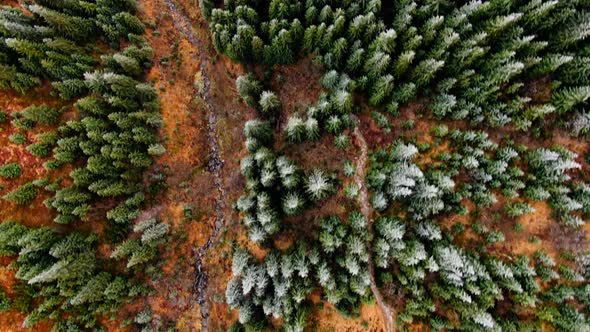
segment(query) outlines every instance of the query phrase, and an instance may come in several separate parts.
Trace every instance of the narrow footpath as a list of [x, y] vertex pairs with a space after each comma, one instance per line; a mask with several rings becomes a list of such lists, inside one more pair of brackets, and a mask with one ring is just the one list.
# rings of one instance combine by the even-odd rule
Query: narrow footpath
[[[361, 212], [365, 217], [368, 222], [368, 227], [372, 238], [374, 238], [374, 234], [373, 221], [371, 217], [372, 208], [368, 199], [368, 191], [365, 184], [365, 174], [367, 165], [368, 151], [366, 142], [357, 125], [353, 132], [353, 138], [361, 153], [355, 160], [355, 169], [354, 180], [360, 191], [357, 199], [361, 209]], [[372, 256], [373, 252], [371, 242], [368, 243], [369, 257], [370, 288], [373, 294], [383, 316], [384, 330], [388, 332], [395, 332], [395, 320], [394, 313], [384, 301], [382, 296], [376, 284], [375, 279], [374, 265]]]

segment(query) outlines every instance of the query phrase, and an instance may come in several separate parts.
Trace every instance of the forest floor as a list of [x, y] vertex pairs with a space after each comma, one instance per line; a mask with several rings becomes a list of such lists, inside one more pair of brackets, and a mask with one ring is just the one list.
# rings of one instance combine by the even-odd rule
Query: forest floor
[[[147, 77], [160, 93], [161, 109], [165, 124], [160, 133], [168, 152], [156, 161], [152, 171], [163, 170], [167, 175], [167, 190], [162, 191], [140, 218], [158, 215], [171, 226], [171, 238], [164, 249], [162, 273], [152, 284], [156, 292], [141, 302], [152, 307], [154, 319], [163, 327], [175, 326], [178, 331], [226, 331], [238, 315], [224, 304], [225, 287], [231, 273], [230, 243], [235, 241], [249, 246], [259, 258], [266, 252], [249, 243], [232, 204], [243, 193], [244, 181], [239, 171], [239, 161], [245, 154], [243, 124], [256, 116], [255, 111], [239, 101], [234, 79], [242, 73], [242, 68], [215, 52], [211, 43], [207, 24], [200, 16], [196, 0], [148, 0], [140, 2], [140, 17], [148, 27], [146, 37], [155, 51], [154, 65]], [[357, 160], [363, 171], [368, 168], [366, 150], [386, 145], [402, 135], [416, 138], [418, 143], [431, 142], [430, 130], [438, 124], [435, 120], [417, 116], [419, 105], [411, 105], [403, 109], [399, 118], [390, 118], [393, 128], [390, 134], [382, 131], [366, 111], [359, 114], [359, 127], [352, 134], [355, 144], [344, 150], [335, 149], [331, 137], [325, 135], [321, 140], [287, 147], [277, 142], [277, 149], [284, 149], [286, 154], [307, 168], [320, 167], [341, 173], [343, 160]], [[500, 253], [530, 254], [542, 248], [556, 258], [559, 251], [589, 249], [590, 223], [576, 231], [566, 229], [553, 220], [546, 203], [536, 203], [536, 213], [517, 218], [523, 229], [519, 232], [512, 231], [515, 220], [493, 218], [495, 210], [483, 211], [480, 219], [485, 225], [502, 230], [507, 239], [492, 248]], [[277, 131], [283, 126], [289, 114], [301, 111], [315, 102], [321, 89], [317, 83], [323, 71], [306, 58], [294, 65], [275, 68], [271, 84], [283, 103], [284, 112], [279, 121]], [[392, 319], [385, 324], [382, 314], [399, 303], [395, 289], [385, 289], [378, 303], [362, 306], [357, 317], [351, 319], [343, 316], [330, 304], [314, 307], [309, 331], [391, 331]], [[23, 174], [19, 179], [1, 182], [0, 195], [44, 174], [43, 159], [32, 156], [23, 145], [11, 144], [8, 139], [14, 130], [8, 122], [0, 125], [0, 164], [18, 161], [23, 167]], [[340, 191], [315, 209], [287, 219], [285, 235], [275, 240], [278, 247], [286, 247], [294, 242], [290, 234], [315, 231], [316, 227], [300, 227], [304, 223], [327, 213], [344, 216], [351, 204]], [[33, 208], [22, 208], [0, 199], [0, 220], [18, 220], [30, 226], [52, 224], [53, 214], [41, 203], [48, 195], [40, 194], [33, 203]], [[58, 104], [45, 87], [25, 96], [0, 90], [0, 109], [9, 112], [18, 111], [32, 104]], [[590, 167], [582, 157], [590, 152], [590, 146], [570, 138], [565, 132], [557, 131], [543, 142], [544, 147], [558, 143], [579, 154], [577, 161], [583, 165], [583, 177], [590, 177]], [[21, 331], [22, 314], [11, 312], [0, 314], [0, 331]], [[531, 145], [530, 137], [514, 131], [493, 131], [492, 138], [497, 142], [507, 136], [519, 143]], [[0, 285], [8, 290], [15, 281], [13, 272], [0, 266]], [[443, 225], [474, 222], [470, 216], [443, 219]], [[81, 229], [101, 230], [101, 219], [82, 224]], [[401, 129], [408, 118], [415, 121], [413, 129]], [[320, 304], [319, 294], [313, 293], [310, 300]], [[49, 331], [51, 326], [41, 325], [35, 331]], [[66, 177], [71, 169], [65, 168], [57, 174]], [[110, 331], [118, 330], [114, 321], [108, 325]], [[468, 234], [459, 241], [470, 241]], [[363, 180], [360, 174], [354, 180]]]

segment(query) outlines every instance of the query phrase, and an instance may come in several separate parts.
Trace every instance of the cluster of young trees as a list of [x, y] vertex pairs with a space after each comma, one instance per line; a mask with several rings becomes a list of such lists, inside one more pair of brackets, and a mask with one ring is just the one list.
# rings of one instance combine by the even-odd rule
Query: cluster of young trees
[[[245, 145], [249, 154], [241, 160], [240, 169], [246, 180], [246, 193], [234, 205], [242, 214], [242, 220], [248, 229], [250, 241], [272, 248], [262, 261], [257, 261], [245, 248], [234, 248], [232, 269], [233, 275], [226, 288], [226, 301], [232, 309], [239, 309], [239, 319], [237, 324], [253, 330], [259, 330], [270, 326], [269, 317], [282, 318], [285, 331], [303, 331], [310, 303], [306, 297], [314, 290], [321, 288], [324, 298], [346, 314], [359, 312], [361, 301], [368, 301], [372, 296], [369, 290], [370, 277], [368, 267], [370, 256], [367, 247], [369, 237], [366, 218], [359, 212], [351, 212], [345, 222], [333, 215], [318, 220], [319, 234], [307, 244], [300, 243], [282, 251], [273, 247], [272, 236], [279, 232], [284, 217], [296, 214], [333, 194], [336, 188], [335, 177], [318, 168], [305, 173], [298, 165], [279, 153], [273, 151], [274, 135], [269, 121], [257, 119], [246, 122], [244, 127]], [[236, 87], [245, 103], [260, 110], [261, 117], [276, 119], [281, 109], [278, 97], [272, 91], [263, 91], [262, 85], [251, 72], [236, 79]], [[287, 141], [294, 143], [319, 137], [318, 121], [310, 117], [305, 123], [290, 119], [285, 132]]]
[[[411, 159], [419, 153], [414, 145], [396, 141], [388, 150], [380, 149], [373, 153], [371, 169], [367, 177], [367, 185], [374, 191], [372, 201], [376, 210], [384, 210], [394, 202], [396, 209], [385, 212], [399, 217], [380, 216], [375, 222], [374, 258], [376, 266], [382, 269], [381, 280], [385, 283], [393, 282], [403, 290], [406, 301], [404, 310], [399, 317], [400, 322], [409, 324], [419, 319], [436, 329], [458, 327], [471, 330], [534, 330], [546, 322], [561, 331], [575, 330], [587, 325], [589, 317], [585, 307], [579, 308], [575, 305], [564, 305], [566, 298], [578, 303], [585, 303], [587, 279], [566, 264], [554, 269], [554, 264], [530, 265], [527, 257], [517, 257], [511, 262], [504, 262], [484, 251], [477, 254], [454, 245], [452, 236], [441, 229], [431, 218], [446, 212], [467, 213], [466, 208], [460, 204], [465, 198], [474, 201], [478, 207], [487, 207], [497, 202], [496, 193], [500, 192], [508, 201], [504, 207], [507, 217], [514, 217], [534, 211], [527, 203], [517, 199], [522, 196], [526, 199], [548, 201], [553, 210], [569, 226], [580, 226], [583, 222], [579, 216], [587, 212], [587, 184], [573, 180], [568, 172], [581, 166], [574, 160], [577, 156], [563, 147], [533, 149], [528, 151], [506, 145], [501, 147], [491, 141], [485, 133], [437, 128], [432, 132], [439, 140], [448, 136], [450, 149], [439, 154], [433, 159], [442, 163], [430, 163], [423, 172]], [[497, 318], [496, 303], [509, 300], [511, 313]], [[490, 243], [504, 238], [501, 232], [481, 231], [487, 234], [486, 240]], [[525, 307], [535, 308], [535, 319], [530, 318]], [[548, 286], [538, 280], [537, 276], [552, 284]], [[526, 178], [521, 167], [529, 172]], [[454, 314], [460, 317], [459, 321], [453, 319]], [[524, 152], [524, 161], [518, 156]], [[550, 260], [545, 254], [544, 261]]]
[[[105, 316], [117, 318], [117, 310], [129, 300], [145, 294], [150, 290], [142, 284], [137, 277], [131, 274], [123, 274], [116, 272], [112, 263], [97, 256], [96, 248], [98, 237], [94, 234], [86, 235], [76, 232], [64, 234], [51, 227], [30, 228], [13, 221], [5, 221], [0, 226], [0, 255], [16, 257], [9, 267], [16, 270], [16, 278], [32, 290], [33, 298], [29, 300], [31, 309], [23, 323], [24, 328], [34, 328], [40, 321], [51, 320], [55, 321], [54, 330], [58, 331], [65, 330], [94, 329], [101, 328], [97, 318]], [[156, 239], [145, 229], [141, 238], [150, 237], [149, 241]], [[164, 228], [162, 223], [152, 227]], [[131, 256], [128, 265], [134, 260]]]
[[282, 109], [282, 103], [276, 94], [271, 90], [266, 90], [264, 84], [258, 80], [254, 72], [239, 76], [236, 80], [236, 88], [243, 101], [249, 106], [259, 111], [262, 118], [266, 119], [275, 124], [278, 115]]
[[[54, 221], [61, 223], [68, 223], [85, 218], [95, 199], [114, 197], [122, 201], [106, 215], [111, 224], [124, 228], [137, 217], [144, 200], [143, 172], [152, 164], [152, 157], [163, 154], [166, 150], [159, 142], [156, 132], [162, 123], [157, 92], [152, 86], [141, 81], [143, 70], [151, 64], [152, 50], [141, 37], [133, 37], [136, 42], [122, 51], [103, 57], [103, 68], [87, 74], [81, 82], [90, 95], [81, 98], [74, 104], [77, 118], [69, 121], [54, 130], [37, 135], [37, 141], [27, 147], [30, 152], [41, 157], [53, 156], [43, 164], [48, 169], [55, 169], [65, 164], [85, 160], [84, 164], [70, 173], [73, 183], [69, 186], [57, 188], [55, 195], [46, 200], [46, 205], [59, 211]], [[62, 111], [44, 105], [29, 107], [22, 111], [13, 113], [14, 118], [23, 122], [50, 124], [57, 124]], [[31, 184], [27, 184], [16, 190], [32, 194], [26, 196], [34, 198]], [[27, 204], [30, 200], [18, 199], [17, 204]]]
[[361, 302], [366, 302], [372, 300], [372, 294], [369, 289], [370, 277], [368, 264], [371, 256], [367, 246], [370, 236], [368, 229], [368, 219], [358, 211], [350, 211], [345, 222], [335, 216], [328, 216], [319, 220], [319, 229], [318, 240], [323, 259], [319, 266], [317, 276], [319, 284], [323, 287], [326, 300], [334, 305], [343, 313], [358, 313]]
[[[48, 177], [27, 182], [2, 197], [19, 205], [29, 205], [43, 189], [53, 194], [44, 201], [48, 207], [57, 211], [55, 222], [65, 224], [87, 219], [89, 213], [100, 199], [116, 205], [106, 212], [108, 239], [72, 231], [68, 228], [56, 227], [29, 228], [12, 221], [4, 221], [0, 226], [0, 255], [15, 257], [10, 267], [16, 269], [16, 277], [32, 296], [15, 298], [13, 303], [31, 302], [18, 307], [28, 314], [23, 326], [31, 328], [41, 321], [53, 320], [55, 330], [75, 330], [102, 329], [97, 318], [107, 316], [118, 319], [117, 310], [125, 303], [145, 294], [149, 290], [142, 283], [146, 271], [158, 257], [160, 247], [168, 232], [168, 225], [152, 219], [138, 223], [130, 235], [129, 226], [137, 217], [146, 199], [144, 173], [152, 164], [153, 158], [166, 152], [156, 133], [162, 123], [158, 94], [151, 84], [145, 83], [144, 71], [152, 65], [153, 50], [141, 35], [145, 27], [135, 15], [138, 3], [134, 0], [60, 1], [36, 0], [20, 4], [19, 8], [4, 6], [0, 8], [0, 89], [14, 89], [23, 93], [45, 82], [51, 83], [51, 93], [62, 98], [60, 106], [34, 105], [10, 113], [11, 125], [21, 130], [10, 137], [12, 141], [21, 145], [27, 142], [24, 132], [33, 129], [36, 124], [51, 128], [37, 135], [26, 150], [46, 161], [43, 166], [49, 170]], [[11, 179], [19, 177], [22, 172], [20, 165], [13, 163], [0, 166], [0, 177]], [[55, 180], [51, 171], [67, 164], [75, 165], [67, 181]], [[111, 259], [100, 256], [96, 246], [107, 241], [115, 242]], [[0, 124], [8, 119], [7, 113], [0, 112]], [[64, 122], [62, 115], [67, 109], [71, 116]], [[127, 270], [115, 261], [124, 259]], [[145, 322], [145, 312], [135, 321]]]
[[53, 157], [44, 164], [46, 168], [55, 169], [66, 163], [72, 163], [80, 159], [87, 160], [81, 167], [76, 168], [70, 173], [73, 183], [69, 186], [61, 188], [45, 203], [60, 212], [54, 220], [59, 223], [68, 223], [81, 219], [85, 219], [93, 201], [99, 198], [117, 197], [121, 202], [114, 208], [107, 212], [107, 218], [113, 224], [127, 225], [138, 216], [139, 210], [145, 199], [143, 192], [143, 173], [152, 163], [152, 156], [162, 154], [165, 150], [158, 140], [156, 131], [162, 124], [161, 116], [159, 112], [159, 98], [155, 89], [150, 85], [137, 80], [142, 76], [129, 76], [129, 71], [115, 59], [120, 59], [122, 63], [131, 63], [142, 68], [148, 63], [152, 55], [152, 49], [144, 43], [137, 45], [130, 45], [121, 52], [103, 58], [104, 68], [85, 75], [84, 83], [92, 94], [78, 100], [75, 104], [76, 111], [80, 114], [79, 119], [67, 122], [58, 129], [59, 137], [53, 150]]
[[129, 33], [142, 34], [144, 30], [143, 25], [134, 14], [137, 4], [132, 0], [127, 1], [103, 0], [94, 2], [78, 1], [56, 2], [39, 0], [27, 4], [22, 8], [27, 10], [31, 15], [25, 14], [23, 10], [7, 6], [0, 7], [0, 87], [15, 89], [23, 93], [47, 79], [51, 80], [57, 91], [61, 92], [64, 86], [68, 86], [70, 91], [76, 89], [76, 95], [84, 93], [82, 80], [85, 72], [90, 71], [96, 64], [96, 60], [92, 55], [94, 43], [100, 38], [116, 47], [121, 38], [126, 38]]
[[469, 182], [463, 187], [466, 192], [463, 196], [471, 198], [478, 207], [488, 207], [498, 201], [494, 191], [499, 190], [504, 197], [511, 199], [519, 196], [519, 191], [525, 187], [523, 180], [524, 173], [519, 166], [519, 151], [512, 146], [508, 145], [500, 147], [488, 137], [487, 133], [480, 131], [464, 131], [454, 130], [449, 133], [450, 151], [442, 153], [437, 156], [438, 160], [445, 162], [444, 166], [454, 175], [458, 175], [463, 168], [469, 176]]
[[[284, 136], [286, 141], [290, 143], [300, 143], [306, 140], [316, 140], [320, 138], [322, 131], [326, 130], [336, 136], [334, 141], [335, 147], [344, 148], [348, 146], [350, 139], [344, 132], [347, 128], [352, 128], [355, 124], [349, 113], [353, 105], [352, 82], [345, 74], [341, 77], [333, 70], [324, 77], [324, 85], [331, 93], [321, 93], [317, 105], [307, 108], [304, 120], [299, 114], [290, 117], [284, 128]], [[277, 119], [277, 115], [281, 110], [282, 106], [280, 100], [273, 91], [262, 91], [263, 85], [252, 72], [247, 74], [240, 76], [236, 79], [236, 87], [243, 101], [248, 105], [259, 110], [262, 116], [274, 123]]]
[[[251, 73], [237, 77], [236, 87], [245, 103], [259, 110], [262, 117], [271, 121], [257, 119], [246, 122], [244, 129], [245, 145], [249, 154], [241, 160], [240, 169], [246, 180], [246, 193], [238, 199], [235, 206], [242, 214], [242, 221], [248, 229], [249, 239], [259, 244], [270, 247], [270, 251], [262, 261], [258, 261], [244, 248], [234, 248], [232, 269], [233, 275], [226, 288], [226, 301], [232, 309], [239, 309], [238, 325], [255, 330], [263, 329], [270, 326], [269, 317], [282, 318], [285, 331], [303, 331], [310, 304], [306, 296], [320, 287], [326, 299], [344, 313], [358, 313], [361, 301], [370, 300], [368, 264], [370, 257], [367, 247], [369, 236], [366, 218], [359, 212], [351, 212], [346, 222], [335, 216], [325, 217], [318, 221], [320, 229], [318, 236], [307, 244], [300, 243], [282, 251], [273, 247], [272, 237], [279, 232], [283, 218], [296, 214], [333, 194], [336, 188], [335, 177], [320, 169], [304, 172], [300, 167], [280, 153], [273, 151], [274, 135], [270, 122], [276, 119], [282, 105], [279, 99], [272, 91], [263, 91], [262, 83]], [[297, 118], [290, 119], [285, 132], [286, 139], [293, 143], [319, 138], [318, 121], [311, 117], [305, 122]], [[335, 130], [341, 131], [343, 124], [338, 123]], [[325, 107], [325, 114], [330, 111]]]
[[391, 146], [390, 151], [381, 150], [376, 152], [373, 158], [372, 167], [367, 176], [367, 187], [373, 191], [371, 202], [376, 210], [383, 211], [387, 209], [392, 202], [398, 201], [407, 204], [408, 210], [418, 221], [437, 214], [450, 207], [444, 203], [452, 198], [446, 198], [452, 195], [455, 183], [449, 175], [441, 172], [430, 172], [424, 173], [411, 159], [418, 153], [418, 149], [412, 144], [405, 144], [401, 141]]
[[[3, 69], [13, 71], [0, 85], [26, 91], [32, 84], [19, 85], [19, 78], [26, 76], [38, 81], [47, 79], [52, 82], [55, 93], [67, 100], [80, 97], [75, 103], [76, 119], [69, 121], [55, 130], [38, 135], [35, 142], [27, 147], [30, 152], [41, 157], [54, 156], [44, 164], [47, 169], [54, 169], [66, 163], [73, 163], [83, 158], [87, 162], [80, 168], [76, 168], [71, 174], [74, 184], [60, 189], [45, 203], [59, 212], [56, 222], [68, 223], [78, 219], [84, 219], [96, 197], [116, 197], [125, 199], [114, 209], [109, 211], [108, 218], [111, 222], [126, 225], [138, 215], [139, 208], [144, 200], [142, 180], [143, 171], [152, 164], [152, 156], [166, 152], [158, 140], [155, 132], [161, 124], [158, 95], [153, 87], [142, 82], [144, 69], [151, 66], [152, 50], [143, 38], [137, 35], [144, 32], [143, 24], [133, 15], [137, 5], [134, 1], [117, 1], [103, 0], [95, 3], [77, 2], [58, 3], [43, 1], [25, 6], [33, 15], [26, 15], [19, 9], [4, 6], [0, 11], [0, 61]], [[13, 114], [12, 124], [22, 129], [31, 129], [34, 124], [57, 125], [64, 109], [56, 109], [43, 105], [34, 105]], [[102, 56], [101, 64], [92, 53], [98, 37], [117, 47], [121, 39], [128, 39], [132, 43], [120, 52]], [[30, 183], [27, 188], [19, 189], [30, 193]], [[98, 64], [102, 68], [92, 71]]]
[[[575, 155], [562, 147], [549, 149], [540, 148], [528, 151], [506, 145], [500, 147], [483, 132], [452, 130], [437, 128], [432, 132], [439, 140], [448, 139], [450, 149], [433, 158], [437, 161], [424, 172], [411, 160], [419, 153], [415, 145], [396, 142], [389, 150], [379, 149], [373, 153], [367, 184], [374, 191], [372, 202], [375, 209], [383, 211], [393, 202], [410, 212], [405, 219], [381, 217], [375, 222], [374, 258], [376, 266], [384, 270], [394, 268], [393, 273], [383, 272], [381, 276], [385, 282], [395, 281], [405, 291], [406, 303], [399, 322], [409, 324], [416, 320], [424, 321], [434, 328], [460, 328], [476, 330], [518, 330], [539, 328], [540, 324], [547, 323], [562, 331], [574, 330], [588, 323], [586, 315], [568, 300], [584, 303], [588, 289], [583, 282], [586, 278], [565, 264], [554, 270], [549, 263], [531, 265], [526, 257], [515, 258], [513, 262], [504, 262], [491, 255], [465, 251], [453, 244], [451, 236], [445, 234], [431, 219], [444, 212], [468, 212], [460, 203], [465, 198], [473, 200], [479, 207], [487, 207], [497, 202], [495, 194], [498, 189], [505, 198], [514, 199], [522, 195], [530, 200], [548, 200], [555, 212], [561, 213], [566, 223], [573, 225], [567, 218], [579, 218], [570, 211], [586, 212], [588, 198], [585, 184], [572, 181], [568, 171], [579, 168]], [[368, 285], [366, 244], [369, 239], [363, 215], [352, 212], [346, 226], [336, 216], [321, 219], [318, 240], [321, 248], [317, 270], [317, 281], [324, 289], [326, 300], [337, 305], [341, 299], [353, 306], [364, 296]], [[256, 142], [271, 142], [270, 126], [257, 121], [246, 124], [246, 136]], [[494, 309], [497, 303], [508, 300], [513, 308], [539, 308], [535, 319], [530, 319], [524, 310], [511, 309], [511, 314], [498, 317]], [[508, 217], [512, 217], [532, 211], [526, 203], [514, 201], [505, 206]], [[253, 305], [240, 297], [237, 301], [227, 298], [233, 309], [238, 307], [250, 317]], [[300, 323], [290, 311], [276, 314], [287, 318], [288, 324]], [[241, 286], [235, 279], [228, 287], [230, 297]], [[257, 158], [248, 156], [241, 169], [249, 169]], [[244, 196], [237, 204], [253, 207], [255, 202]], [[456, 185], [454, 178], [466, 173], [468, 177]], [[346, 174], [354, 174], [354, 166], [348, 163]], [[255, 128], [264, 130], [264, 134], [253, 135]], [[336, 253], [335, 260], [327, 263], [331, 253]], [[539, 284], [537, 276], [552, 285]], [[529, 176], [525, 177], [521, 167], [528, 170]], [[247, 146], [258, 146], [250, 141]], [[460, 321], [452, 319], [455, 313]], [[527, 156], [522, 161], [519, 154]]]
[[[303, 35], [304, 27], [298, 18], [303, 8], [302, 3], [298, 1], [293, 3], [285, 2], [277, 2], [268, 5], [269, 20], [264, 20], [259, 13], [267, 12], [267, 8], [258, 8], [253, 1], [229, 1], [226, 10], [222, 10], [215, 8], [210, 11], [202, 7], [204, 14], [211, 17], [211, 29], [213, 33], [213, 43], [217, 51], [228, 55], [232, 60], [242, 62], [257, 62], [269, 65], [293, 63], [296, 59]], [[265, 7], [264, 3], [259, 7]]]
[[457, 199], [469, 198], [480, 207], [487, 207], [499, 201], [493, 191], [498, 190], [507, 199], [519, 200], [505, 204], [505, 211], [510, 218], [534, 211], [532, 207], [525, 202], [521, 201], [521, 197], [534, 201], [547, 201], [557, 217], [569, 226], [578, 227], [584, 223], [581, 217], [588, 212], [588, 185], [580, 179], [573, 180], [574, 171], [579, 170], [582, 166], [575, 160], [578, 156], [560, 145], [551, 149], [539, 148], [529, 150], [524, 146], [504, 145], [500, 147], [489, 139], [487, 133], [479, 132], [453, 130], [449, 135], [451, 151], [439, 153], [436, 158], [445, 163], [435, 168], [444, 170], [454, 177], [464, 169], [469, 176], [469, 182], [462, 184]]
[[529, 173], [529, 179], [524, 193], [527, 198], [534, 200], [547, 200], [556, 216], [568, 226], [576, 227], [581, 226], [584, 222], [581, 217], [590, 212], [590, 188], [587, 183], [580, 180], [576, 180], [572, 179], [570, 170], [580, 169], [581, 165], [575, 160], [578, 156], [574, 153], [561, 146], [556, 146], [550, 149], [540, 148], [530, 151], [526, 156]]
[[[573, 113], [578, 119], [590, 95], [588, 76], [589, 67], [587, 42], [589, 14], [587, 5], [583, 0], [546, 2], [533, 0], [511, 3], [504, 0], [467, 2], [461, 5], [441, 2], [419, 4], [411, 0], [395, 1], [387, 25], [383, 20], [381, 1], [358, 2], [349, 1], [335, 5], [329, 1], [289, 1], [276, 0], [266, 5], [251, 1], [229, 1], [223, 9], [212, 9], [212, 3], [207, 2], [202, 8], [206, 18], [210, 17], [214, 43], [217, 50], [238, 62], [272, 64], [293, 63], [300, 54], [313, 53], [326, 68], [349, 78], [350, 85], [366, 95], [370, 105], [396, 115], [400, 106], [420, 96], [430, 96], [434, 116], [466, 120], [474, 124], [484, 123], [493, 126], [502, 126], [512, 123], [523, 130], [552, 113]], [[555, 78], [550, 101], [533, 100], [522, 87], [527, 82], [549, 76]], [[342, 112], [350, 112], [352, 99], [339, 89], [332, 100]]]
[[232, 270], [233, 277], [227, 285], [225, 295], [226, 301], [231, 309], [239, 308], [239, 322], [246, 325], [262, 328], [266, 322], [265, 316], [283, 318], [285, 330], [290, 331], [302, 331], [305, 325], [305, 307], [306, 295], [313, 289], [312, 280], [312, 271], [318, 263], [318, 258], [317, 254], [311, 257], [304, 246], [297, 246], [284, 253], [273, 251], [267, 254], [263, 261], [259, 262], [252, 257], [249, 252], [241, 248], [236, 250], [233, 255]]
[[246, 138], [246, 144], [249, 154], [241, 160], [240, 168], [247, 181], [246, 186], [246, 193], [236, 203], [236, 208], [244, 214], [242, 220], [249, 230], [250, 239], [255, 242], [263, 242], [280, 230], [282, 217], [299, 213], [305, 208], [330, 196], [335, 190], [335, 180], [333, 176], [320, 169], [314, 169], [306, 173], [300, 167], [283, 155], [278, 155], [272, 150], [273, 132], [268, 122], [256, 119], [249, 121], [245, 124], [244, 131]]
[[300, 115], [296, 114], [290, 117], [284, 130], [285, 136], [287, 141], [293, 143], [299, 143], [306, 140], [318, 140], [321, 136], [322, 132], [327, 131], [335, 136], [334, 144], [341, 149], [347, 146], [349, 138], [345, 133], [345, 130], [353, 128], [356, 124], [350, 113], [354, 107], [354, 94], [355, 84], [346, 74], [340, 74], [333, 70], [325, 74], [323, 78], [322, 83], [328, 92], [320, 94], [316, 104], [306, 109], [305, 119], [302, 119]]
[[138, 236], [127, 240], [117, 246], [111, 255], [111, 258], [118, 259], [128, 259], [126, 267], [129, 268], [137, 267], [149, 262], [156, 260], [159, 252], [159, 247], [163, 242], [169, 230], [169, 225], [165, 223], [160, 222], [155, 218], [150, 218], [137, 223], [133, 228], [134, 233]]
[[[449, 148], [432, 157], [436, 162], [428, 165], [425, 170], [420, 169], [411, 159], [418, 154], [418, 149], [412, 144], [394, 143], [389, 150], [379, 149], [373, 153], [372, 167], [367, 177], [367, 184], [373, 192], [372, 203], [374, 208], [382, 211], [387, 209], [391, 203], [398, 202], [405, 204], [415, 219], [420, 220], [443, 212], [468, 213], [467, 207], [460, 202], [468, 198], [479, 208], [487, 208], [498, 202], [497, 194], [501, 194], [508, 202], [504, 207], [507, 215], [512, 218], [535, 211], [523, 198], [534, 201], [548, 201], [556, 216], [568, 226], [577, 227], [583, 224], [582, 216], [588, 212], [589, 192], [587, 184], [580, 180], [571, 180], [572, 171], [582, 167], [575, 160], [578, 156], [561, 146], [556, 146], [552, 150], [541, 148], [530, 150], [523, 146], [499, 145], [490, 140], [485, 132], [478, 131], [444, 130], [437, 128], [432, 132], [441, 145], [448, 138]], [[526, 177], [523, 169], [527, 170]]]
[[[433, 329], [452, 329], [457, 328], [476, 331], [531, 331], [540, 329], [543, 324], [548, 324], [560, 331], [573, 331], [583, 329], [588, 323], [588, 315], [576, 305], [587, 302], [586, 296], [589, 289], [582, 272], [565, 265], [557, 266], [547, 254], [538, 251], [532, 263], [526, 256], [517, 257], [510, 261], [503, 261], [489, 254], [463, 250], [452, 243], [452, 235], [442, 231], [433, 221], [416, 221], [392, 217], [381, 217], [376, 221], [375, 264], [384, 271], [380, 276], [382, 283], [395, 283], [402, 286], [405, 303], [403, 311], [397, 316], [400, 323], [409, 324], [418, 321], [428, 323]], [[508, 312], [499, 312], [496, 305], [502, 302]], [[531, 315], [531, 309], [537, 313]]]
[[225, 294], [226, 300], [231, 309], [239, 308], [239, 323], [255, 330], [267, 327], [269, 322], [265, 317], [282, 318], [284, 331], [302, 331], [306, 325], [306, 318], [310, 304], [306, 296], [316, 289], [321, 289], [323, 296], [340, 310], [347, 313], [358, 312], [361, 302], [370, 299], [368, 265], [369, 255], [366, 245], [368, 235], [366, 218], [359, 212], [351, 212], [345, 222], [335, 216], [326, 217], [320, 220], [320, 232], [313, 245], [307, 246], [302, 243], [294, 245], [284, 252], [273, 248], [261, 261], [256, 260], [248, 251], [242, 248], [236, 248], [233, 254], [232, 269], [233, 278], [228, 283]]

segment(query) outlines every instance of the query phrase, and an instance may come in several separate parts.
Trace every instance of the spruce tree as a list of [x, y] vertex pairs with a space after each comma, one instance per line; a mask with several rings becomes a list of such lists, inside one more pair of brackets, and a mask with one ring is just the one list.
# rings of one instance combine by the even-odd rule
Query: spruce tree
[[269, 113], [273, 111], [278, 111], [281, 107], [281, 103], [277, 96], [272, 92], [270, 91], [263, 91], [260, 96], [260, 99], [259, 103], [261, 108], [264, 113]]
[[19, 205], [27, 205], [33, 201], [38, 195], [38, 191], [35, 187], [31, 181], [25, 184], [10, 192], [2, 197], [6, 200], [11, 201]]
[[19, 177], [22, 173], [22, 169], [19, 163], [8, 163], [1, 166], [0, 167], [0, 176], [1, 176], [8, 179], [13, 179]]

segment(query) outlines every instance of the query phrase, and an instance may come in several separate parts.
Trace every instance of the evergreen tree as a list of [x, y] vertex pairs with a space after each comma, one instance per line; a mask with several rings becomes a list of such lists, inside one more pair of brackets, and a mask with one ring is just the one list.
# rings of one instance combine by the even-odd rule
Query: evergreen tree
[[0, 167], [0, 176], [1, 176], [8, 179], [13, 179], [19, 177], [22, 173], [22, 169], [19, 163], [8, 163], [1, 166]]
[[19, 205], [27, 205], [31, 203], [37, 196], [38, 192], [32, 182], [29, 182], [8, 193], [2, 197], [6, 200], [11, 201]]
[[257, 99], [262, 91], [262, 85], [256, 78], [252, 72], [244, 76], [239, 76], [236, 80], [236, 87], [239, 94], [246, 103], [251, 107], [257, 107]]
[[46, 105], [37, 106], [33, 105], [34, 106], [30, 106], [20, 112], [24, 118], [41, 124], [49, 125], [53, 125], [57, 123], [60, 117], [63, 110], [57, 110]]
[[31, 12], [40, 16], [48, 23], [51, 28], [61, 35], [76, 40], [84, 40], [89, 38], [93, 32], [94, 28], [92, 21], [79, 17], [73, 16], [44, 7], [37, 5], [30, 5], [26, 8]]
[[281, 103], [277, 96], [272, 92], [270, 91], [265, 91], [261, 93], [259, 103], [264, 113], [269, 113], [272, 111], [278, 111], [281, 107]]
[[318, 169], [314, 169], [311, 173], [306, 180], [306, 191], [309, 195], [313, 201], [317, 201], [321, 200], [325, 198], [335, 190], [334, 186], [331, 179], [322, 171]]

